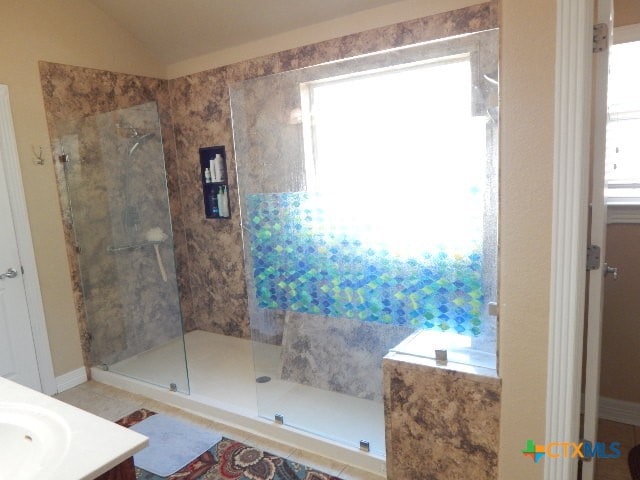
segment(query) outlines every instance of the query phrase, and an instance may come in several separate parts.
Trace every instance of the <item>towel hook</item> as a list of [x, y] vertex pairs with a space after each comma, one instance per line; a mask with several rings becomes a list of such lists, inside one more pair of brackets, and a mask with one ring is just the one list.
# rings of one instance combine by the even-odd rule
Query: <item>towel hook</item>
[[41, 146], [39, 147], [39, 151], [37, 154], [34, 147], [32, 144], [31, 148], [33, 153], [36, 158], [33, 160], [34, 164], [39, 165], [44, 165], [45, 161], [45, 159], [43, 155], [43, 147]]

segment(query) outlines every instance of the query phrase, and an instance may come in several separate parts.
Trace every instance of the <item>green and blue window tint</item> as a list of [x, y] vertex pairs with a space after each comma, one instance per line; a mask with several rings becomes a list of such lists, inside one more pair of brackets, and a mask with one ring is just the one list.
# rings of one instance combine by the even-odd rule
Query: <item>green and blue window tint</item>
[[250, 194], [246, 197], [247, 223], [258, 307], [269, 309], [287, 310], [343, 318], [420, 328], [432, 328], [476, 336], [481, 334], [481, 314], [484, 300], [482, 284], [482, 230], [467, 232], [465, 240], [454, 247], [414, 237], [409, 249], [397, 250], [398, 241], [389, 230], [395, 226], [367, 225], [345, 210], [339, 198], [316, 192]]

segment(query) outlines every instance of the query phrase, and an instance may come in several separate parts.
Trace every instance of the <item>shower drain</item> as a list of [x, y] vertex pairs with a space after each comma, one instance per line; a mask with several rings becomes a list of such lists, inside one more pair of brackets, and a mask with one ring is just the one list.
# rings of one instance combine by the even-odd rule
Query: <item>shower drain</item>
[[271, 381], [271, 377], [267, 376], [259, 376], [261, 377], [257, 377], [256, 380], [257, 383], [266, 383], [270, 381]]

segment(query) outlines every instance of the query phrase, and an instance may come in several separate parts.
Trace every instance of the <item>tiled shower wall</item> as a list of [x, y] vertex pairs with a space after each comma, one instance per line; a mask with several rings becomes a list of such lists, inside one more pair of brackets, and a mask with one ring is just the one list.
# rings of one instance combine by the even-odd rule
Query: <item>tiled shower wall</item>
[[[168, 81], [42, 62], [40, 66], [47, 117], [54, 150], [58, 136], [56, 124], [65, 119], [82, 117], [129, 107], [151, 101], [157, 101], [161, 122], [175, 245], [177, 273], [185, 331], [199, 329], [246, 338], [250, 337], [250, 329], [243, 257], [235, 160], [229, 98], [229, 86], [248, 79], [425, 41], [498, 27], [497, 2], [491, 2], [433, 16], [404, 22], [202, 72]], [[200, 180], [198, 148], [213, 145], [225, 145], [229, 173], [231, 220], [208, 220], [204, 218]], [[66, 237], [85, 355], [88, 351], [88, 335], [70, 216], [61, 166], [56, 164]]]

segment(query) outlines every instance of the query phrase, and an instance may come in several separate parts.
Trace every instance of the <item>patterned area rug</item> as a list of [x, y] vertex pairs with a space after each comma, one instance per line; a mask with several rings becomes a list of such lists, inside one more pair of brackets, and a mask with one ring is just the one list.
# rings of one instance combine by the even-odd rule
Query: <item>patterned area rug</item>
[[[136, 479], [141, 480], [249, 480], [342, 480], [337, 477], [332, 476], [236, 441], [224, 437], [222, 440], [179, 471], [168, 477], [161, 477], [136, 467]], [[117, 421], [122, 426], [129, 427], [156, 413], [145, 409], [141, 409]]]

